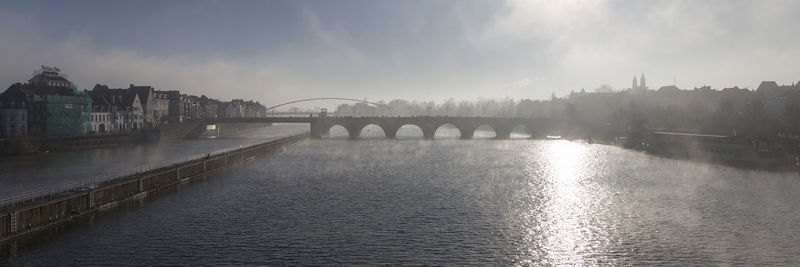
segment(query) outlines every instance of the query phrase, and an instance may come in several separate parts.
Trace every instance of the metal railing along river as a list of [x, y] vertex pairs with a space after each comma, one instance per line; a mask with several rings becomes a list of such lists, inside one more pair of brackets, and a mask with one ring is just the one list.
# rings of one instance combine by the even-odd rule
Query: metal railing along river
[[71, 193], [93, 189], [104, 183], [146, 172], [179, 164], [190, 161], [204, 159], [240, 149], [244, 149], [272, 142], [279, 142], [291, 140], [307, 134], [302, 134], [270, 141], [244, 145], [237, 147], [222, 149], [209, 153], [201, 153], [153, 164], [140, 166], [104, 174], [94, 176], [87, 178], [25, 191], [3, 196], [0, 194], [0, 209], [28, 202], [51, 199]]

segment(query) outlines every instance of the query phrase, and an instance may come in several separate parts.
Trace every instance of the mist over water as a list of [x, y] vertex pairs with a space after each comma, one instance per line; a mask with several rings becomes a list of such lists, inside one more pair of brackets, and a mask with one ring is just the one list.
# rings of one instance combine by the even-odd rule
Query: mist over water
[[[425, 265], [510, 265], [519, 264], [596, 265], [737, 264], [774, 265], [800, 262], [798, 244], [800, 215], [798, 210], [800, 183], [796, 173], [754, 171], [659, 158], [615, 147], [558, 140], [458, 140], [458, 129], [441, 128], [432, 142], [416, 138], [415, 128], [402, 128], [398, 140], [384, 140], [378, 127], [364, 129], [361, 140], [348, 141], [346, 132], [331, 131], [331, 139], [305, 141], [271, 157], [250, 161], [241, 166], [209, 176], [205, 180], [94, 220], [89, 227], [80, 227], [20, 250], [6, 260], [12, 264], [22, 263], [35, 265], [84, 264], [112, 265], [225, 264], [260, 265], [360, 264]], [[490, 137], [494, 132], [481, 132]]]
[[[438, 0], [370, 1], [366, 0], [174, 1], [0, 1], [0, 87], [0, 164], [0, 266], [354, 266], [800, 266], [800, 45], [800, 0], [592, 0]], [[199, 135], [203, 138], [93, 147], [157, 132], [164, 138]], [[291, 136], [284, 140], [226, 155], [222, 152]], [[204, 138], [212, 131], [227, 136]], [[69, 146], [86, 149], [55, 152]]]
[[101, 175], [136, 167], [150, 165], [191, 156], [201, 156], [215, 151], [253, 144], [294, 134], [302, 133], [308, 131], [308, 125], [302, 124], [279, 124], [272, 127], [267, 127], [249, 130], [233, 135], [210, 139], [173, 140], [150, 143], [128, 144], [92, 149], [82, 149], [64, 152], [46, 153], [0, 158], [0, 195], [6, 195]]

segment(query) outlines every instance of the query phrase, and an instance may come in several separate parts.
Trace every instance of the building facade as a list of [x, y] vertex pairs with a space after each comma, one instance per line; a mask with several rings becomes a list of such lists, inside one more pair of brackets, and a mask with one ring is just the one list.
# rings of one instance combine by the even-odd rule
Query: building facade
[[160, 108], [161, 107], [157, 107], [156, 102], [154, 98], [155, 93], [155, 89], [150, 86], [138, 86], [134, 84], [130, 84], [128, 90], [138, 95], [139, 100], [141, 103], [143, 111], [143, 120], [145, 128], [149, 128], [158, 127], [160, 122], [157, 117], [157, 112], [160, 117]]
[[16, 137], [28, 135], [27, 126], [28, 128], [27, 117], [27, 103], [25, 95], [18, 91], [8, 90], [0, 95], [0, 138], [9, 137]]
[[36, 73], [26, 84], [18, 83], [12, 85], [0, 95], [0, 114], [0, 123], [3, 129], [0, 134], [6, 137], [11, 137], [28, 135], [35, 136], [62, 135], [80, 135], [89, 133], [92, 127], [91, 114], [91, 99], [86, 92], [77, 90], [72, 82], [59, 73], [60, 69], [53, 67], [42, 66], [41, 70]]
[[154, 93], [154, 98], [152, 102], [153, 106], [152, 111], [153, 109], [153, 116], [156, 123], [154, 127], [158, 127], [166, 123], [168, 123], [169, 119], [169, 101], [167, 93], [163, 91], [156, 90]]
[[136, 91], [128, 89], [110, 89], [104, 85], [96, 85], [89, 93], [93, 99], [92, 134], [99, 134], [122, 133], [136, 131], [144, 127], [144, 109]]

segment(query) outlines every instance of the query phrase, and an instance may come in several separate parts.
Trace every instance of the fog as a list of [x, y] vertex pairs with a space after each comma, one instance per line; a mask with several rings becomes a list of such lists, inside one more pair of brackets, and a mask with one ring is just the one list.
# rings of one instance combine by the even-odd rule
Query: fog
[[0, 265], [204, 265], [451, 265], [455, 266], [800, 265], [800, 209], [800, 77], [797, 65], [800, 60], [800, 0], [435, 0], [371, 1], [366, 0], [108, 1], [0, 1], [0, 84], [11, 85], [0, 97]]

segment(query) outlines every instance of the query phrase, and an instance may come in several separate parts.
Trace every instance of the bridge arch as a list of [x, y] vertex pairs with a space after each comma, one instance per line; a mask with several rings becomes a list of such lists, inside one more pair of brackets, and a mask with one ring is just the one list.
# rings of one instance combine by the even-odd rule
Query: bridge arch
[[[440, 129], [444, 130], [443, 135], [444, 133], [447, 138], [450, 134], [451, 135], [455, 134], [455, 131], [450, 129], [454, 129], [458, 131], [458, 137], [463, 138], [470, 138], [471, 136], [472, 135], [466, 136], [465, 137], [465, 133], [467, 133], [471, 134], [471, 132], [467, 131], [466, 131], [457, 125], [456, 124], [447, 122], [448, 123], [442, 123], [437, 125], [433, 127], [432, 132], [430, 135], [431, 139], [435, 137], [437, 132], [439, 132]], [[449, 129], [447, 129], [451, 127], [453, 128]], [[449, 127], [444, 127], [447, 126]]]
[[330, 137], [342, 137], [351, 138], [352, 134], [348, 128], [341, 124], [333, 124], [326, 127], [327, 128], [323, 130], [324, 135]]
[[[490, 136], [482, 133], [479, 133], [477, 137], [481, 138], [498, 138], [500, 135], [497, 129], [500, 128], [496, 126], [488, 123], [484, 123], [484, 124], [479, 125], [473, 129], [472, 128], [472, 132], [471, 136], [472, 138], [476, 137], [475, 134], [476, 133], [480, 131], [487, 132], [491, 132], [494, 133], [494, 136]], [[490, 131], [486, 128], [492, 129]]]
[[426, 132], [424, 128], [420, 125], [415, 123], [407, 123], [400, 125], [395, 131], [394, 136], [396, 137], [398, 133], [401, 133], [401, 135], [412, 135], [412, 133], [417, 132], [419, 133], [419, 137], [424, 138], [427, 136], [425, 132]]
[[517, 124], [511, 128], [511, 131], [509, 137], [511, 139], [529, 139], [533, 137], [533, 135], [531, 129], [532, 128], [525, 124]]
[[[358, 137], [380, 137], [389, 138], [389, 132], [388, 134], [389, 129], [386, 129], [386, 127], [376, 123], [369, 123], [360, 127]], [[380, 130], [382, 134], [373, 134], [372, 131], [375, 130]], [[350, 138], [353, 138], [352, 134]]]

